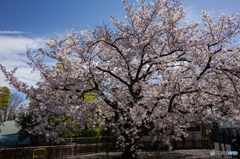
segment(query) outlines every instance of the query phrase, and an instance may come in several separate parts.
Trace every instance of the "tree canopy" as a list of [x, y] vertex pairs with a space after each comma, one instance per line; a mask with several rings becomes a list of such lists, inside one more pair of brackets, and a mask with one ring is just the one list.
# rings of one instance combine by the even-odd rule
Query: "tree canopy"
[[[122, 132], [117, 145], [124, 151], [123, 158], [133, 158], [138, 149], [138, 141], [143, 135], [148, 134], [154, 137], [160, 136], [164, 144], [170, 145], [169, 139], [180, 139], [181, 134], [186, 135], [182, 129], [190, 127], [191, 123], [198, 121], [212, 121], [225, 120], [222, 115], [208, 111], [213, 107], [220, 110], [226, 110], [225, 113], [231, 115], [227, 120], [233, 124], [240, 121], [239, 102], [240, 74], [240, 46], [233, 40], [240, 31], [240, 19], [238, 13], [234, 16], [223, 14], [216, 20], [203, 10], [201, 20], [191, 23], [179, 24], [185, 15], [181, 1], [157, 0], [148, 4], [142, 0], [137, 2], [139, 7], [136, 9], [123, 0], [126, 16], [126, 22], [119, 22], [111, 16], [111, 21], [116, 29], [109, 28], [108, 24], [97, 26], [90, 32], [82, 30], [79, 35], [73, 30], [69, 32], [58, 41], [51, 37], [47, 44], [52, 51], [48, 52], [40, 48], [38, 53], [53, 59], [63, 59], [64, 68], [72, 71], [63, 71], [43, 64], [43, 59], [35, 57], [35, 53], [27, 49], [27, 56], [31, 60], [30, 67], [40, 72], [43, 82], [37, 84], [37, 88], [30, 87], [25, 83], [18, 81], [14, 75], [16, 69], [10, 72], [6, 71], [5, 67], [0, 64], [0, 68], [5, 75], [6, 79], [14, 88], [25, 93], [31, 98], [30, 107], [34, 108], [39, 105], [38, 111], [35, 112], [34, 118], [41, 124], [33, 130], [37, 132], [44, 130], [47, 138], [55, 138], [58, 134], [67, 133], [71, 130], [83, 129], [86, 122], [91, 128], [97, 124], [103, 125], [105, 120], [109, 126], [117, 127]], [[79, 100], [87, 93], [95, 93], [95, 101], [89, 101]], [[61, 122], [57, 125], [52, 121], [57, 113], [60, 121], [64, 121], [68, 118], [74, 119], [75, 122]], [[89, 112], [95, 115], [91, 118]], [[221, 73], [217, 77], [215, 72]], [[49, 92], [56, 92], [54, 96]]]
[[11, 93], [8, 87], [0, 87], [0, 108], [1, 110], [5, 110], [9, 103], [10, 97], [10, 93]]

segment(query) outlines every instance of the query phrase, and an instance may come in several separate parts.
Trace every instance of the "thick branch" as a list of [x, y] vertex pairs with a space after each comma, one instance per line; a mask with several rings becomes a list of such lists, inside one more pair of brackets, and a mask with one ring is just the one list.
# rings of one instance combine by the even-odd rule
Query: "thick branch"
[[99, 40], [92, 44], [92, 46], [100, 42], [103, 42], [111, 46], [116, 49], [116, 50], [121, 56], [124, 60], [126, 64], [128, 71], [128, 77], [129, 75], [131, 82], [133, 80], [131, 74], [130, 73], [130, 69], [129, 64], [127, 60], [117, 46], [114, 45], [114, 43], [118, 40], [122, 39], [124, 38], [119, 38], [117, 39], [112, 43], [102, 40]]
[[213, 53], [212, 54], [209, 58], [205, 68], [203, 70], [199, 75], [197, 78], [198, 81], [201, 77], [207, 70], [208, 69], [210, 68], [210, 65], [212, 58], [213, 55], [221, 51], [222, 50], [220, 47], [220, 49], [216, 51]]
[[104, 72], [108, 73], [112, 76], [120, 81], [126, 85], [129, 86], [129, 84], [125, 81], [110, 71], [102, 69], [103, 68], [97, 67], [96, 68]]
[[198, 92], [200, 90], [192, 90], [194, 91], [181, 92], [173, 95], [170, 100], [168, 110], [168, 112], [171, 112], [172, 110], [172, 105], [175, 98], [176, 97], [179, 95], [190, 93]]

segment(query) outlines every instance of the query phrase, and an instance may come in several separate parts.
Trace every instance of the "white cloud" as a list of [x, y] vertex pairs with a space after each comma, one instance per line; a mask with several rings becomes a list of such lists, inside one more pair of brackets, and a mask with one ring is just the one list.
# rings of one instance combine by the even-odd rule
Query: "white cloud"
[[196, 9], [195, 11], [193, 6], [189, 6], [184, 8], [185, 9], [185, 13], [187, 14], [183, 20], [182, 21], [182, 22], [187, 21], [190, 23], [193, 23], [197, 21], [201, 21], [202, 14], [200, 13], [202, 12], [196, 12]]
[[0, 34], [21, 34], [26, 32], [18, 31], [0, 31]]
[[[1, 64], [6, 67], [7, 71], [9, 71], [16, 67], [18, 67], [18, 69], [15, 74], [15, 76], [20, 79], [19, 80], [28, 84], [34, 86], [39, 79], [40, 79], [40, 75], [38, 72], [32, 73], [31, 72], [32, 70], [27, 64], [29, 61], [26, 55], [26, 45], [29, 49], [30, 47], [33, 51], [38, 49], [38, 47], [45, 48], [46, 46], [44, 42], [44, 41], [48, 41], [46, 39], [42, 38], [30, 38], [19, 36], [15, 37], [13, 36], [0, 36], [0, 64]], [[5, 86], [10, 87], [9, 84], [4, 81], [5, 78], [3, 73], [0, 70], [0, 86]]]
[[[199, 11], [197, 7], [195, 6], [186, 6], [188, 7], [184, 7], [185, 11], [186, 15], [187, 14], [183, 20], [182, 19], [182, 24], [184, 21], [188, 21], [189, 23], [193, 23], [197, 21], [201, 21], [202, 17], [202, 11]], [[211, 17], [214, 16], [217, 21], [218, 19], [218, 17], [223, 13], [229, 15], [236, 15], [232, 13], [234, 12], [232, 12], [227, 10], [205, 10]]]

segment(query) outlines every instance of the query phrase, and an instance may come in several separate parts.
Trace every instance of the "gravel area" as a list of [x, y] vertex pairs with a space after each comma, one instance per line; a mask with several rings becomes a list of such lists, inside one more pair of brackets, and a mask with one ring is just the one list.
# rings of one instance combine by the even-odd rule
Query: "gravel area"
[[[210, 154], [210, 150], [174, 150], [176, 151], [168, 152], [160, 152], [160, 154], [159, 159], [176, 159], [180, 158], [191, 159], [213, 159], [222, 158], [222, 156], [220, 155], [211, 156]], [[225, 155], [224, 154], [224, 158], [225, 158], [229, 159], [233, 157], [226, 155]]]
[[[161, 151], [158, 156], [158, 159], [179, 159], [183, 158], [186, 159], [219, 159], [223, 157], [220, 155], [210, 156], [210, 150], [206, 149], [198, 149], [196, 150], [183, 150], [165, 151]], [[79, 156], [73, 157], [68, 157], [68, 159], [105, 159], [107, 158], [107, 154], [105, 153], [100, 153], [96, 154], [92, 154]], [[156, 153], [157, 152], [140, 152], [139, 155], [139, 159], [153, 159]], [[111, 152], [108, 154], [108, 158], [111, 159], [121, 159], [121, 156], [122, 152]], [[232, 157], [233, 156], [224, 155], [224, 158], [227, 159], [231, 159]], [[217, 151], [216, 149], [215, 151]]]

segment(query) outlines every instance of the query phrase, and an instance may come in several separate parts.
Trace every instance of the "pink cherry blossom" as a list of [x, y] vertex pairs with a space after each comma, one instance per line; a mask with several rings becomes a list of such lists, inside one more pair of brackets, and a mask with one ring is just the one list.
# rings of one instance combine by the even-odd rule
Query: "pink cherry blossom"
[[[53, 67], [44, 65], [42, 59], [28, 48], [27, 55], [30, 61], [29, 66], [35, 70], [39, 70], [42, 79], [37, 88], [30, 87], [13, 76], [17, 69], [8, 72], [0, 63], [0, 68], [5, 75], [6, 81], [19, 91], [26, 93], [30, 98], [30, 108], [35, 110], [34, 118], [41, 124], [34, 129], [34, 133], [45, 132], [47, 139], [55, 139], [59, 136], [69, 134], [72, 128], [82, 129], [87, 121], [92, 128], [97, 124], [103, 125], [105, 120], [108, 125], [120, 129], [121, 135], [118, 140], [118, 146], [124, 151], [123, 156], [127, 158], [134, 157], [139, 147], [138, 140], [147, 134], [153, 136], [153, 143], [159, 136], [165, 145], [169, 145], [171, 149], [170, 140], [175, 139], [180, 140], [181, 135], [187, 136], [183, 129], [191, 126], [191, 123], [199, 121], [228, 121], [232, 123], [239, 123], [240, 59], [240, 44], [234, 43], [234, 39], [240, 32], [240, 19], [237, 13], [236, 16], [220, 15], [216, 24], [213, 18], [203, 10], [202, 19], [193, 23], [188, 23], [184, 26], [179, 25], [185, 14], [181, 1], [156, 0], [152, 3], [148, 4], [143, 1], [137, 1], [139, 6], [136, 11], [127, 2], [123, 0], [125, 9], [127, 13], [125, 17], [127, 23], [120, 22], [111, 17], [111, 21], [115, 27], [114, 31], [105, 24], [98, 26], [91, 32], [83, 29], [79, 37], [74, 29], [58, 41], [51, 38], [47, 44], [52, 51], [48, 52], [40, 48], [39, 53], [50, 58], [58, 60], [63, 58], [61, 62], [64, 67], [64, 71]], [[93, 102], [82, 100], [85, 93], [95, 93]], [[89, 112], [95, 113], [94, 118], [89, 118]], [[199, 24], [203, 24], [204, 28], [200, 29]], [[75, 122], [69, 122], [68, 118]], [[51, 120], [56, 122], [48, 122]]]

